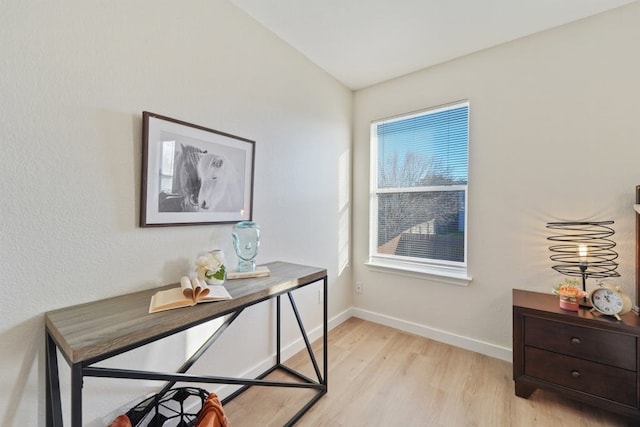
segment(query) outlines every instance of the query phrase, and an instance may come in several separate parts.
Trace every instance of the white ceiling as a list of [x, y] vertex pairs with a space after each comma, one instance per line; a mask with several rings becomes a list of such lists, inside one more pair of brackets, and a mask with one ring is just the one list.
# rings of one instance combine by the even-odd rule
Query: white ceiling
[[477, 51], [586, 17], [633, 2], [638, 0], [230, 0], [237, 6], [351, 89], [358, 89], [459, 57]]

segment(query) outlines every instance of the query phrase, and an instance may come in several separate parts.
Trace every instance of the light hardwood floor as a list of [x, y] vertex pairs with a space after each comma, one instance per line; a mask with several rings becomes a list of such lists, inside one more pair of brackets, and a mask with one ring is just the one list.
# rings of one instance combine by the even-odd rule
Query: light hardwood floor
[[[626, 426], [626, 420], [614, 414], [601, 411], [538, 389], [529, 399], [515, 397], [510, 363], [413, 335], [387, 327], [352, 317], [329, 333], [329, 354], [328, 393], [305, 414], [295, 426], [394, 427], [468, 427], [582, 426], [587, 427]], [[233, 427], [281, 426], [309, 399], [309, 391], [253, 387], [224, 407]], [[304, 351], [287, 360], [287, 365], [313, 378], [313, 369]], [[321, 349], [321, 342], [315, 342], [313, 347]], [[269, 378], [275, 378], [282, 374], [275, 373]]]

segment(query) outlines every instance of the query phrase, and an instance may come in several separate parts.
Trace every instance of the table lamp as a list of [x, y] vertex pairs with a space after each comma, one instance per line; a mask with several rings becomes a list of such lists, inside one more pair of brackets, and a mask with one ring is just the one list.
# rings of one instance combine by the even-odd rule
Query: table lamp
[[[618, 255], [613, 249], [617, 244], [609, 238], [616, 232], [610, 227], [615, 221], [603, 221], [599, 222], [549, 222], [546, 227], [556, 232], [547, 239], [555, 243], [548, 248], [552, 253], [550, 259], [556, 263], [551, 267], [562, 274], [582, 278], [582, 288], [586, 293], [586, 279], [589, 277], [602, 279], [612, 277], [620, 277], [619, 273], [615, 271], [618, 265], [615, 261]], [[582, 305], [586, 305], [587, 301], [584, 297]]]

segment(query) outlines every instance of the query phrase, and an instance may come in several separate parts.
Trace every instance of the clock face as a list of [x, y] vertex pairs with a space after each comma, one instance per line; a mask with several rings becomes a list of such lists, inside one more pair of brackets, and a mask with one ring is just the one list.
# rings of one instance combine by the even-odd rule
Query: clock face
[[623, 308], [623, 301], [619, 293], [606, 288], [594, 290], [591, 298], [593, 305], [597, 310], [605, 314], [610, 314], [612, 315], [620, 312]]

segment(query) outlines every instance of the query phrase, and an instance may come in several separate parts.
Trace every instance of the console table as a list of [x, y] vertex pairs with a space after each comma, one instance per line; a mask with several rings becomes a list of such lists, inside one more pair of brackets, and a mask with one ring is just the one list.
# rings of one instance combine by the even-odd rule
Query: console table
[[[327, 392], [328, 361], [327, 356], [327, 309], [328, 293], [326, 269], [280, 262], [266, 264], [271, 273], [268, 277], [228, 280], [225, 285], [233, 299], [149, 314], [148, 309], [151, 296], [159, 290], [177, 286], [176, 284], [51, 311], [45, 314], [46, 344], [46, 426], [51, 427], [63, 426], [58, 365], [58, 350], [71, 368], [71, 427], [82, 427], [82, 395], [83, 377], [99, 377], [156, 380], [166, 383], [160, 393], [166, 392], [177, 382], [189, 382], [238, 385], [243, 387], [221, 401], [225, 404], [251, 386], [288, 387], [315, 390], [315, 394], [291, 419], [286, 425], [292, 425]], [[272, 299], [276, 299], [276, 351], [275, 364], [255, 379], [194, 375], [185, 373], [240, 314], [245, 308]], [[174, 373], [95, 367], [96, 363], [228, 314], [226, 320], [197, 351]], [[312, 379], [284, 365], [281, 360], [281, 297], [286, 295], [289, 299], [317, 378]], [[322, 371], [319, 367], [294, 300], [292, 291], [319, 281], [323, 282], [323, 338]], [[297, 379], [290, 381], [271, 381], [264, 378], [277, 369], [286, 371]]]
[[528, 398], [536, 388], [548, 389], [593, 406], [623, 415], [636, 422], [640, 422], [640, 365], [640, 318], [632, 312], [625, 314], [621, 321], [583, 309], [573, 312], [559, 309], [558, 296], [513, 289], [513, 376], [515, 383], [515, 394], [520, 397]]

